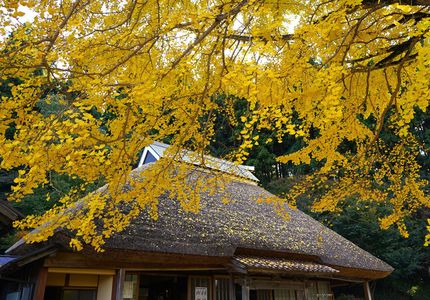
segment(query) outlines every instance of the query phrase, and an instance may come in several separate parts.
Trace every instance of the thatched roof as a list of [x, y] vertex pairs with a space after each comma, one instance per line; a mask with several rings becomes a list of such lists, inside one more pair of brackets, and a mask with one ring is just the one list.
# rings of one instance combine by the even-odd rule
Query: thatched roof
[[[170, 253], [210, 256], [221, 256], [234, 257], [240, 249], [250, 249], [263, 258], [269, 252], [283, 254], [287, 259], [291, 253], [318, 258], [315, 262], [341, 271], [340, 275], [344, 274], [348, 277], [373, 278], [385, 277], [393, 270], [391, 266], [362, 249], [299, 210], [287, 208], [290, 217], [289, 221], [283, 218], [269, 204], [256, 202], [257, 200], [275, 197], [267, 191], [251, 182], [233, 179], [225, 185], [224, 194], [219, 193], [202, 195], [201, 209], [198, 214], [184, 212], [176, 201], [165, 196], [159, 202], [159, 217], [156, 221], [150, 218], [147, 212], [142, 212], [130, 225], [125, 231], [116, 234], [106, 242], [105, 248], [112, 250], [127, 250], [147, 252]], [[197, 176], [216, 176], [204, 170], [200, 170], [196, 168]], [[9, 252], [13, 252], [24, 245], [17, 243]], [[222, 198], [227, 195], [230, 200], [228, 204], [223, 203]], [[349, 270], [356, 270], [352, 274]], [[134, 171], [138, 173], [140, 168]]]
[[151, 220], [147, 214], [143, 213], [123, 232], [117, 234], [107, 242], [107, 247], [111, 248], [171, 253], [216, 256], [233, 256], [237, 249], [257, 249], [261, 250], [303, 254], [319, 257], [322, 263], [334, 266], [385, 272], [392, 272], [392, 267], [357, 246], [299, 210], [287, 208], [291, 220], [285, 220], [268, 204], [257, 203], [257, 199], [269, 198], [274, 196], [259, 186], [241, 181], [233, 180], [227, 184], [225, 192], [229, 195], [230, 200], [229, 204], [224, 204], [221, 199], [223, 195], [219, 194], [202, 196], [201, 210], [199, 214], [187, 213], [181, 210], [178, 203], [167, 198], [161, 200], [159, 206], [159, 217], [157, 221]]

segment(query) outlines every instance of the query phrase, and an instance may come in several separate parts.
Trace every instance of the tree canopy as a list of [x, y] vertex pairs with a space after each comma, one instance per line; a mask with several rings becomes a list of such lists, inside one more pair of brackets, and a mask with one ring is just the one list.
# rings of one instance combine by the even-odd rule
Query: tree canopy
[[[211, 183], [201, 182], [195, 188], [184, 185], [186, 166], [175, 169], [169, 168], [182, 147], [201, 153], [209, 151], [215, 137], [220, 114], [224, 115], [230, 126], [239, 130], [238, 140], [226, 158], [239, 163], [246, 163], [252, 148], [262, 143], [283, 142], [285, 135], [302, 140], [301, 145], [276, 158], [279, 164], [312, 165], [312, 173], [296, 183], [284, 197], [290, 203], [311, 190], [324, 191], [313, 204], [314, 211], [338, 211], [349, 197], [386, 204], [390, 211], [379, 220], [382, 228], [396, 226], [405, 237], [409, 235], [403, 219], [423, 207], [430, 207], [427, 182], [421, 173], [420, 157], [428, 155], [428, 150], [415, 133], [426, 124], [414, 122], [415, 115], [426, 111], [429, 102], [430, 54], [430, 1], [372, 1], [360, 0], [322, 1], [269, 1], [259, 0], [205, 1], [125, 0], [117, 1], [83, 0], [0, 0], [0, 16], [2, 96], [0, 103], [0, 167], [6, 170], [19, 169], [10, 199], [19, 200], [42, 185], [49, 184], [51, 173], [68, 175], [83, 182], [77, 189], [73, 188], [59, 200], [61, 204], [41, 216], [30, 216], [21, 223], [22, 229], [46, 224], [30, 238], [34, 241], [46, 239], [59, 227], [68, 228], [76, 237], [70, 243], [79, 249], [84, 241], [98, 249], [105, 238], [122, 229], [144, 208], [156, 218], [157, 196], [167, 191], [173, 193], [186, 210], [198, 211], [199, 196], [187, 189], [211, 189]], [[160, 161], [136, 179], [128, 176], [139, 152], [154, 140], [169, 140], [171, 157]], [[73, 210], [79, 195], [100, 179], [109, 184], [108, 193], [116, 200], [107, 202], [104, 193], [94, 193], [85, 198], [86, 210]], [[238, 98], [244, 101], [244, 113], [237, 121], [233, 110]], [[24, 7], [34, 13], [34, 20], [22, 23]], [[390, 139], [380, 139], [383, 131], [392, 133]], [[122, 186], [128, 180], [133, 189], [123, 190]], [[97, 225], [103, 224], [103, 232], [96, 231]], [[130, 206], [126, 211], [119, 207]]]

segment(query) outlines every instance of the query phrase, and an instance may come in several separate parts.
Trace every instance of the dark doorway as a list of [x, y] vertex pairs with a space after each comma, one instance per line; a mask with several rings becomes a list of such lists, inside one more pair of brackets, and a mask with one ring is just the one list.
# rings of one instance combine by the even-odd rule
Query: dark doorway
[[157, 276], [141, 275], [139, 279], [140, 279], [139, 290], [139, 300], [187, 300], [187, 277], [177, 276]]
[[77, 288], [75, 289], [71, 289], [60, 287], [56, 287], [48, 286], [45, 290], [44, 300], [96, 300], [97, 291], [94, 289], [81, 289]]
[[250, 292], [249, 294], [250, 300], [273, 300], [273, 291], [271, 290], [250, 290]]

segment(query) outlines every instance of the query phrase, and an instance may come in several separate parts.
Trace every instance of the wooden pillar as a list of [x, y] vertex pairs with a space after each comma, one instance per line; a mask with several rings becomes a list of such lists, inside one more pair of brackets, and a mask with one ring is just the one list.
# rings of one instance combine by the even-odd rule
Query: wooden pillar
[[250, 299], [249, 292], [250, 291], [249, 286], [246, 285], [246, 282], [243, 286], [242, 284], [242, 300], [248, 300]]
[[98, 282], [97, 293], [97, 300], [105, 300], [112, 299], [113, 285], [114, 276], [110, 275], [99, 275], [98, 278], [99, 278]]
[[117, 273], [116, 280], [116, 295], [115, 300], [122, 300], [123, 287], [125, 278], [125, 269], [119, 269]]
[[48, 268], [44, 267], [41, 267], [38, 273], [35, 288], [33, 298], [33, 300], [44, 300], [44, 296], [46, 285], [48, 272]]
[[234, 277], [231, 273], [230, 275], [229, 280], [229, 299], [231, 300], [235, 300], [235, 292]]
[[112, 300], [116, 300], [117, 282], [118, 272], [115, 273], [117, 274], [113, 275], [113, 279], [112, 292], [110, 299]]
[[309, 293], [308, 282], [307, 280], [304, 280], [303, 284], [304, 286], [304, 299], [310, 299]]
[[367, 281], [363, 283], [364, 291], [365, 300], [372, 300], [372, 294], [370, 290], [369, 283], [368, 281]]

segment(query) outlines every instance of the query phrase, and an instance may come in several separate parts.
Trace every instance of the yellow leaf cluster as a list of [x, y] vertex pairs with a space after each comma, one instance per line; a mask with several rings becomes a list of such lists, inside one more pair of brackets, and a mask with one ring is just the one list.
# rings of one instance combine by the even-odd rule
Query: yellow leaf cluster
[[[79, 177], [87, 184], [103, 178], [109, 187], [78, 202], [73, 191], [61, 200], [62, 204], [40, 217], [29, 217], [20, 224], [23, 229], [44, 225], [43, 229], [31, 235], [31, 241], [44, 240], [59, 228], [65, 228], [76, 234], [70, 245], [77, 249], [88, 243], [100, 251], [104, 239], [123, 229], [144, 209], [157, 219], [157, 197], [169, 191], [187, 211], [199, 211], [199, 192], [217, 185], [215, 181], [186, 185], [186, 176], [175, 176], [167, 171], [184, 146], [203, 155], [211, 143], [216, 129], [214, 113], [221, 107], [214, 99], [222, 95], [227, 103], [234, 99], [246, 99], [248, 112], [242, 120], [236, 120], [231, 102], [225, 112], [233, 126], [241, 128], [240, 145], [232, 157], [238, 164], [246, 161], [252, 148], [260, 142], [261, 131], [272, 130], [278, 142], [287, 134], [301, 138], [306, 146], [278, 160], [283, 163], [308, 164], [316, 160], [322, 164], [321, 169], [291, 191], [290, 202], [308, 189], [328, 186], [333, 188], [313, 205], [316, 210], [336, 210], [345, 198], [358, 194], [363, 200], [385, 202], [391, 206], [392, 214], [381, 220], [381, 227], [396, 226], [406, 235], [403, 219], [421, 207], [429, 207], [427, 183], [420, 179], [416, 158], [423, 150], [409, 131], [416, 110], [426, 111], [429, 105], [430, 51], [430, 7], [355, 0], [327, 1], [279, 1], [245, 0], [178, 1], [152, 0], [144, 1], [0, 0], [0, 49], [0, 71], [3, 93], [0, 103], [0, 167], [6, 170], [21, 169], [9, 198], [18, 200], [49, 181], [50, 171]], [[153, 141], [167, 138], [172, 142], [172, 158], [143, 173], [144, 181], [128, 177], [139, 152]], [[389, 126], [399, 139], [391, 149], [378, 140], [384, 126]], [[355, 145], [355, 152], [344, 153], [339, 150], [345, 140]], [[22, 7], [33, 12], [34, 20], [26, 23]], [[12, 123], [15, 129], [13, 138], [7, 137], [6, 132]], [[178, 167], [175, 174], [185, 174], [191, 171]], [[51, 108], [58, 104], [58, 108], [42, 112], [41, 106]]]

